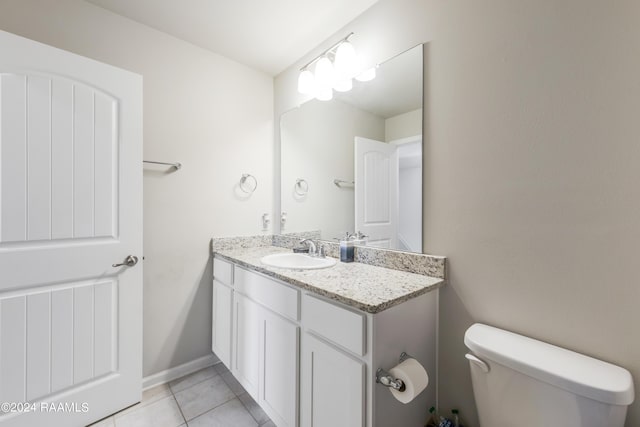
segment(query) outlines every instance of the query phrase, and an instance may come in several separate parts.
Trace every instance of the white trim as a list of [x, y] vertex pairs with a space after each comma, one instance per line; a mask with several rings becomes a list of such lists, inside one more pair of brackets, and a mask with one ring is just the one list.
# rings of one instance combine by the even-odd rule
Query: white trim
[[420, 133], [419, 135], [411, 136], [389, 141], [388, 143], [390, 144], [397, 145], [402, 145], [410, 143], [419, 142], [423, 141], [422, 140], [422, 136]]
[[213, 365], [220, 362], [218, 358], [212, 353], [178, 366], [144, 377], [142, 383], [143, 390], [145, 390], [168, 382]]

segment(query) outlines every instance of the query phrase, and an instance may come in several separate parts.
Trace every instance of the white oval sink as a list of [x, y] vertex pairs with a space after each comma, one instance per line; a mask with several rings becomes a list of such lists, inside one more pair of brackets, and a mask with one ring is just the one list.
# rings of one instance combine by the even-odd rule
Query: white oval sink
[[278, 254], [273, 254], [262, 257], [261, 262], [268, 266], [286, 269], [319, 269], [331, 267], [336, 264], [336, 260], [332, 258], [324, 258], [312, 257], [308, 255], [299, 253], [280, 253]]

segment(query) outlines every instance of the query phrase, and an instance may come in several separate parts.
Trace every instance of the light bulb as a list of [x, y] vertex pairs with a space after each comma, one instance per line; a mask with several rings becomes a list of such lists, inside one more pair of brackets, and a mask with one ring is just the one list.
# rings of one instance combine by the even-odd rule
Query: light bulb
[[316, 63], [315, 70], [315, 83], [317, 87], [323, 89], [327, 88], [331, 89], [333, 86], [335, 78], [334, 68], [331, 62], [327, 57], [323, 57]]
[[347, 79], [337, 80], [334, 86], [334, 90], [341, 92], [346, 92], [351, 90], [353, 86], [351, 77]]
[[364, 71], [357, 76], [356, 75], [356, 80], [363, 82], [365, 82], [373, 80], [376, 76], [376, 67], [372, 67]]
[[302, 94], [312, 94], [314, 90], [315, 79], [313, 73], [309, 70], [305, 69], [300, 73], [298, 81], [298, 92]]
[[321, 101], [328, 101], [332, 99], [333, 97], [333, 91], [331, 87], [321, 87], [317, 86], [315, 92], [315, 98]]
[[353, 45], [347, 41], [345, 41], [339, 45], [336, 51], [334, 62], [334, 67], [336, 75], [338, 79], [345, 79], [354, 77], [356, 62], [356, 54]]

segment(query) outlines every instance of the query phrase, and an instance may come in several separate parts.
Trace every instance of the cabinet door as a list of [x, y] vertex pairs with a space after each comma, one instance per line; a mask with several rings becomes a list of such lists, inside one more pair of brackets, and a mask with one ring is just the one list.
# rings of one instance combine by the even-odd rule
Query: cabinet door
[[263, 346], [264, 352], [261, 365], [263, 382], [261, 386], [260, 404], [277, 426], [284, 427], [297, 427], [298, 411], [298, 363], [299, 341], [299, 329], [296, 325], [273, 313], [263, 309], [264, 317]]
[[232, 372], [235, 377], [252, 397], [258, 401], [260, 362], [261, 353], [260, 349], [261, 335], [261, 310], [259, 306], [239, 293], [236, 293], [235, 297], [234, 340]]
[[306, 427], [364, 427], [365, 399], [365, 366], [363, 362], [305, 332], [302, 343], [301, 388], [301, 426]]
[[212, 350], [228, 369], [231, 365], [231, 347], [232, 325], [232, 302], [233, 290], [214, 279], [213, 284], [213, 306], [212, 321]]

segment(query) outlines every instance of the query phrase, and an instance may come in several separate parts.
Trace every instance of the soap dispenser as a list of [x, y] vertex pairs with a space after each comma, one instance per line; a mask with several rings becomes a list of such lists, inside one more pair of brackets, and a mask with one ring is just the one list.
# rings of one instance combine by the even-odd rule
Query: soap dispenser
[[353, 235], [346, 231], [344, 238], [340, 240], [340, 261], [348, 263], [354, 261], [354, 250]]

